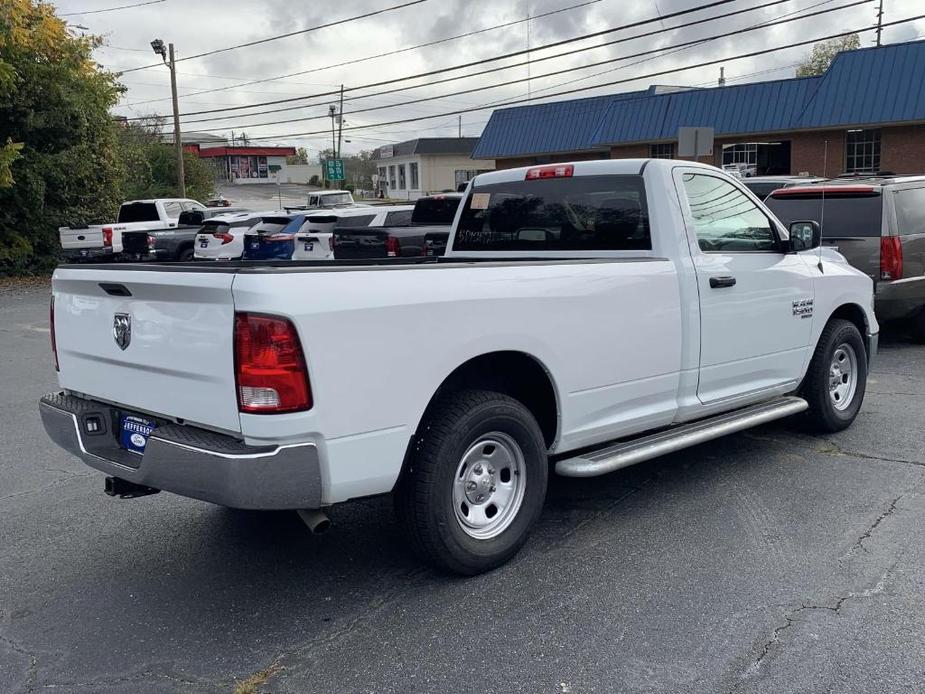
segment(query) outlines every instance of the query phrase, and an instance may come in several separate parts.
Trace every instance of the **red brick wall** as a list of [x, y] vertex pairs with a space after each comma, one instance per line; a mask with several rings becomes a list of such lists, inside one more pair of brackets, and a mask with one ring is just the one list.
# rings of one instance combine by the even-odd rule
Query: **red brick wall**
[[[845, 170], [845, 129], [835, 130], [719, 138], [715, 142], [713, 164], [722, 167], [722, 145], [738, 142], [771, 140], [776, 141], [791, 141], [791, 175], [806, 172], [812, 175], [836, 176]], [[881, 129], [881, 169], [901, 174], [916, 173], [925, 173], [925, 125], [885, 127]], [[496, 160], [496, 168], [500, 169], [534, 165], [541, 162], [582, 161], [602, 158], [599, 152], [586, 152], [542, 157], [525, 157]], [[613, 146], [610, 151], [610, 158], [645, 158], [649, 156], [649, 144]], [[704, 157], [700, 160], [705, 162], [709, 159]], [[829, 149], [826, 156], [826, 141]]]
[[586, 161], [604, 159], [608, 158], [606, 153], [598, 152], [575, 152], [570, 153], [529, 157], [520, 157], [504, 159], [496, 159], [495, 164], [496, 170], [506, 169], [550, 163], [577, 161]]
[[635, 158], [649, 158], [649, 145], [645, 144], [637, 144], [635, 145], [615, 146], [610, 149], [610, 156], [612, 159]]
[[920, 173], [925, 173], [925, 126], [917, 125], [915, 126], [903, 126], [882, 129], [881, 136], [881, 169], [901, 174]]

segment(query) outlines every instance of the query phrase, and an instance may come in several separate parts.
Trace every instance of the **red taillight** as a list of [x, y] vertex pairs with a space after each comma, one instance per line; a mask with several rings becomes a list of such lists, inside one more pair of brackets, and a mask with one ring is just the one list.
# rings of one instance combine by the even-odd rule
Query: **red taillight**
[[574, 170], [574, 166], [570, 164], [563, 165], [553, 165], [536, 167], [528, 169], [526, 173], [525, 180], [530, 180], [554, 178], [569, 177], [573, 176]]
[[234, 240], [234, 236], [228, 233], [214, 233], [212, 236], [217, 239], [220, 240], [222, 245], [228, 244]]
[[234, 347], [238, 400], [240, 412], [271, 414], [309, 410], [313, 404], [305, 361], [296, 329], [288, 319], [249, 313], [235, 313]]
[[56, 346], [55, 325], [55, 300], [53, 294], [50, 300], [49, 318], [50, 322], [50, 336], [55, 368], [56, 371], [60, 371]]
[[401, 254], [400, 244], [398, 238], [391, 236], [386, 236], [385, 245], [386, 253], [388, 257], [399, 257]]
[[880, 279], [886, 281], [902, 279], [903, 275], [903, 255], [901, 241], [901, 237], [897, 236], [886, 236], [881, 237], [880, 250]]
[[335, 247], [335, 236], [333, 232], [332, 232], [328, 240], [329, 251], [334, 253]]
[[113, 232], [112, 228], [108, 227], [102, 227], [103, 245], [107, 247], [112, 247]]

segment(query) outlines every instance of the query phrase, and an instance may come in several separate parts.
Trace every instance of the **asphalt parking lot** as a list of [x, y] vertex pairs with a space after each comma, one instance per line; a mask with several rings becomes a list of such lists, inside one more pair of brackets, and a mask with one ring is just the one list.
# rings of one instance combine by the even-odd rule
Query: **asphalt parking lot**
[[293, 513], [241, 513], [165, 494], [120, 502], [103, 495], [103, 476], [71, 458], [45, 438], [37, 412], [38, 397], [56, 386], [48, 342], [47, 288], [0, 292], [0, 692], [339, 692], [720, 692], [915, 692], [925, 688], [925, 348], [896, 335], [884, 337], [860, 417], [849, 431], [826, 438], [809, 437], [786, 425], [767, 426], [597, 479], [552, 479], [544, 514], [524, 553], [494, 573], [466, 580], [440, 575], [421, 567], [402, 547], [387, 498], [358, 501], [333, 510], [331, 532], [311, 537]]

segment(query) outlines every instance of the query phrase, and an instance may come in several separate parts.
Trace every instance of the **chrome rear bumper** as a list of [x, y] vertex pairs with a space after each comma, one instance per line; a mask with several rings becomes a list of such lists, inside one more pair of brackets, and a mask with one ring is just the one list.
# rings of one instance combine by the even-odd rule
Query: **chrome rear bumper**
[[[259, 447], [248, 446], [232, 437], [193, 427], [167, 423], [161, 425], [150, 435], [143, 456], [130, 453], [119, 446], [114, 426], [118, 419], [117, 407], [62, 393], [51, 393], [42, 397], [39, 407], [44, 427], [54, 442], [92, 467], [105, 473], [131, 482], [230, 507], [246, 509], [298, 509], [321, 507], [322, 485], [317, 447], [312, 443]], [[102, 424], [102, 430], [91, 433], [87, 426], [88, 417]]]

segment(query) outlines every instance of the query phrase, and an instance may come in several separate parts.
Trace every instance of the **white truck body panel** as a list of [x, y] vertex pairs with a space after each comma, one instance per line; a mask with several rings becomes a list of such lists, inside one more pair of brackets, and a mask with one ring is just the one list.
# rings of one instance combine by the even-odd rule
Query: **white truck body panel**
[[[56, 334], [65, 339], [58, 347], [60, 387], [142, 412], [183, 420], [208, 428], [232, 432], [240, 431], [236, 400], [231, 340], [234, 309], [231, 287], [233, 275], [219, 274], [212, 275], [115, 270], [101, 278], [75, 268], [59, 267], [54, 276]], [[131, 313], [132, 321], [130, 348], [122, 351], [113, 338], [115, 313]], [[132, 296], [111, 296], [99, 286], [100, 281], [126, 287]]]
[[[89, 397], [221, 431], [238, 432], [248, 445], [310, 445], [319, 453], [324, 504], [392, 490], [411, 440], [433, 395], [452, 372], [473, 358], [496, 352], [518, 352], [530, 356], [550, 375], [559, 415], [551, 452], [560, 453], [725, 411], [796, 390], [824, 325], [837, 308], [849, 304], [862, 310], [869, 334], [877, 333], [870, 279], [834, 257], [815, 253], [704, 253], [699, 249], [684, 191], [676, 182], [678, 172], [697, 171], [728, 180], [766, 213], [762, 203], [734, 179], [713, 167], [665, 160], [612, 160], [574, 163], [574, 176], [641, 173], [647, 190], [651, 251], [454, 252], [453, 243], [464, 205], [460, 205], [444, 262], [424, 264], [324, 265], [314, 267], [130, 270], [59, 268], [54, 277], [61, 387]], [[308, 369], [314, 405], [308, 411], [271, 415], [237, 413], [232, 346], [233, 315], [237, 311], [289, 317], [299, 333]], [[130, 312], [138, 329], [131, 348], [121, 352], [112, 337], [113, 312]], [[481, 174], [470, 185], [524, 181], [524, 168]], [[718, 274], [736, 275], [735, 287], [712, 289], [708, 279]], [[132, 297], [108, 296], [99, 283], [123, 283]], [[793, 301], [813, 300], [814, 311], [807, 317], [795, 314]], [[782, 237], [788, 233], [767, 213]]]

